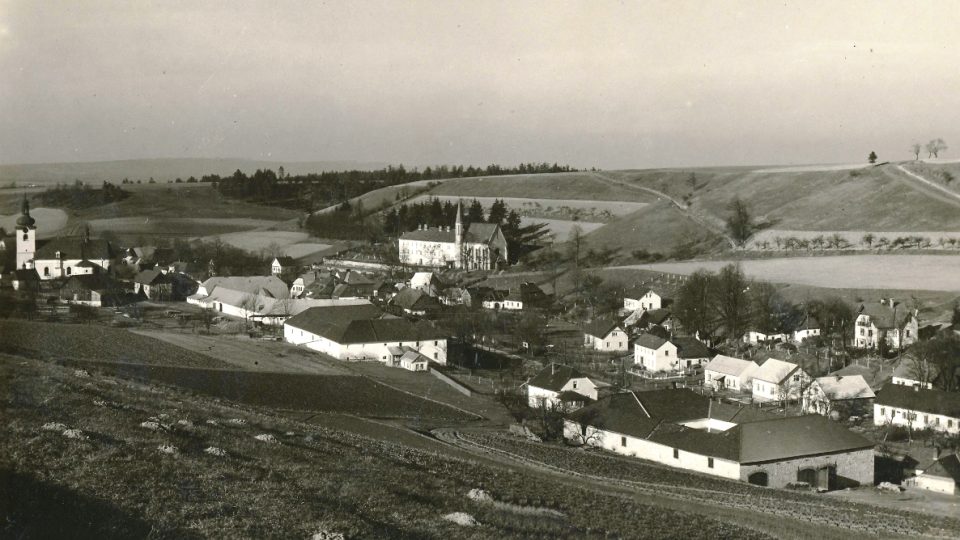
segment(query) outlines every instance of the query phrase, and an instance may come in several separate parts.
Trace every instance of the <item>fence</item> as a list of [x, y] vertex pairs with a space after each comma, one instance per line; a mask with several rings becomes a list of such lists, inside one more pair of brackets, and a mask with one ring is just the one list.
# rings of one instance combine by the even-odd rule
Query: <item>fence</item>
[[452, 387], [456, 390], [468, 396], [472, 396], [472, 391], [468, 388], [457, 381], [440, 372], [433, 368], [430, 368], [429, 372], [442, 381], [446, 383]]

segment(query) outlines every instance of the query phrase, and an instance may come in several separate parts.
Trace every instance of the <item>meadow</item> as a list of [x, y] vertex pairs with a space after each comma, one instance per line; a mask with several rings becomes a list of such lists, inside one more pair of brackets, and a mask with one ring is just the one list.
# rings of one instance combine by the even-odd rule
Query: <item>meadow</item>
[[487, 209], [497, 200], [502, 200], [511, 210], [515, 210], [523, 216], [540, 217], [562, 216], [569, 217], [578, 216], [582, 213], [584, 219], [593, 219], [601, 216], [608, 220], [635, 212], [646, 207], [647, 203], [630, 202], [598, 199], [594, 200], [550, 198], [475, 196], [424, 195], [413, 198], [412, 203], [423, 202], [435, 197], [441, 201], [462, 202], [465, 207], [476, 199]]
[[452, 179], [445, 180], [429, 192], [435, 195], [447, 195], [459, 197], [483, 197], [551, 199], [568, 199], [594, 201], [619, 201], [645, 203], [655, 199], [648, 194], [611, 184], [604, 181], [593, 172], [572, 172], [565, 173], [483, 177]]

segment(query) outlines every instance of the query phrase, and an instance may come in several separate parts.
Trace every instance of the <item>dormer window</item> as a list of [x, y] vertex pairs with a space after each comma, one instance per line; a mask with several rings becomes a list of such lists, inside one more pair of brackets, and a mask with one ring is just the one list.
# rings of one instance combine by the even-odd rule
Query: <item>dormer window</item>
[[55, 258], [60, 259], [62, 258], [62, 254], [61, 251], [56, 251], [55, 254]]

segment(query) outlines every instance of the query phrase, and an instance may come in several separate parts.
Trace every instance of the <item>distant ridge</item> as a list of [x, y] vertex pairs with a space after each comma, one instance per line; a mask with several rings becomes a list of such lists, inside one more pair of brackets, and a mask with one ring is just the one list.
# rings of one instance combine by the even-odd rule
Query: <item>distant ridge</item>
[[386, 167], [386, 163], [347, 161], [316, 161], [294, 162], [270, 161], [230, 158], [157, 158], [108, 161], [0, 165], [0, 186], [13, 182], [26, 185], [31, 184], [46, 185], [58, 183], [71, 183], [75, 180], [94, 183], [105, 181], [119, 183], [125, 178], [147, 182], [152, 176], [158, 183], [179, 178], [185, 180], [191, 176], [200, 177], [208, 174], [229, 175], [238, 169], [248, 174], [258, 169], [271, 169], [275, 171], [282, 165], [288, 174], [302, 174], [341, 170], [371, 170]]

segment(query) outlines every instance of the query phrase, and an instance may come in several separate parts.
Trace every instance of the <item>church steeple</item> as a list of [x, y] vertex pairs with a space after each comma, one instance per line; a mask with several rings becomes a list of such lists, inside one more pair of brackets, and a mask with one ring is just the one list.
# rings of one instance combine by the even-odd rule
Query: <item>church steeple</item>
[[32, 262], [35, 256], [36, 248], [36, 234], [35, 219], [30, 215], [29, 208], [29, 203], [25, 194], [21, 207], [21, 214], [16, 221], [16, 246], [17, 250], [16, 257], [16, 267], [19, 269], [27, 269], [32, 267]]
[[25, 194], [21, 206], [21, 216], [17, 219], [16, 223], [18, 227], [33, 227], [35, 224], [35, 219], [30, 216], [29, 202]]
[[462, 216], [462, 210], [460, 201], [458, 200], [456, 211], [455, 232], [455, 245], [456, 257], [455, 268], [464, 268], [464, 259], [463, 240], [464, 234]]

